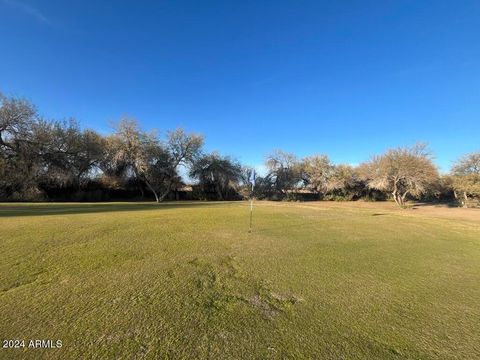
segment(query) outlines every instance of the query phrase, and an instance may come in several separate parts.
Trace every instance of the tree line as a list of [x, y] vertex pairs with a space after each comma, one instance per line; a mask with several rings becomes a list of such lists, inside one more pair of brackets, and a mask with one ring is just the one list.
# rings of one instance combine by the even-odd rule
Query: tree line
[[[480, 152], [467, 154], [455, 162], [449, 174], [440, 175], [426, 146], [420, 143], [413, 146], [390, 149], [355, 167], [347, 164], [334, 164], [327, 155], [314, 155], [299, 159], [295, 154], [277, 150], [266, 156], [266, 175], [257, 177], [253, 191], [250, 185], [253, 169], [217, 152], [207, 153], [203, 150], [204, 139], [201, 135], [178, 129], [167, 132], [163, 138], [154, 132], [143, 131], [135, 119], [125, 118], [120, 120], [111, 134], [102, 135], [93, 130], [81, 128], [75, 120], [49, 120], [41, 117], [33, 104], [22, 98], [6, 96], [0, 93], [0, 201], [68, 200], [79, 201], [93, 201], [123, 199], [154, 199], [158, 202], [178, 198], [181, 193], [185, 198], [208, 200], [228, 200], [255, 197], [259, 199], [284, 200], [356, 200], [360, 199], [377, 200], [393, 199], [399, 206], [405, 207], [407, 200], [449, 200], [463, 206], [478, 206], [480, 195]], [[191, 186], [186, 186], [182, 173], [188, 176]]]

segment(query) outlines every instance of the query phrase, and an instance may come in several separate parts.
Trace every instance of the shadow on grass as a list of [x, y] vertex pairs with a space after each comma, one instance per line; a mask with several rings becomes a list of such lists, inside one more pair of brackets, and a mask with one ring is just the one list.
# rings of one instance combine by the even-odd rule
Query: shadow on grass
[[9, 204], [8, 203], [0, 204], [0, 217], [36, 216], [86, 214], [91, 213], [113, 212], [132, 211], [159, 210], [165, 210], [179, 208], [183, 208], [204, 207], [221, 204], [220, 202], [170, 202], [158, 204], [154, 202], [150, 203], [117, 203], [113, 202], [111, 203], [41, 203]]
[[462, 207], [457, 203], [459, 202], [451, 201], [433, 201], [431, 202], [418, 202], [413, 205], [413, 208], [430, 207], [435, 206], [433, 207], [453, 208], [457, 208]]

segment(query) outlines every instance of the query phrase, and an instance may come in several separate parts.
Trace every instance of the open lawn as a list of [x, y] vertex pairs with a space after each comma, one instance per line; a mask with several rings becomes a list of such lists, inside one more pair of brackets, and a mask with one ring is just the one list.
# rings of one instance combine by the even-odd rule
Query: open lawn
[[422, 206], [408, 210], [398, 210], [390, 203], [285, 203], [257, 202], [254, 214], [254, 232], [248, 234], [249, 208], [247, 202], [199, 203], [0, 204], [0, 339], [61, 339], [62, 349], [0, 349], [0, 358], [40, 358], [75, 359], [94, 358], [151, 359], [158, 358], [267, 359], [300, 358], [313, 359], [480, 359], [480, 210]]

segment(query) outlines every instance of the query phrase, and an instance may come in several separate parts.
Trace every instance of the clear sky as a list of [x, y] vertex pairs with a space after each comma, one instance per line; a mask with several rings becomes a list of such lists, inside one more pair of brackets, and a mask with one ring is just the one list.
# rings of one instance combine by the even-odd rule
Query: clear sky
[[412, 144], [418, 140], [428, 142], [443, 172], [461, 154], [480, 149], [480, 1], [405, 0], [401, 1], [301, 1], [247, 1], [80, 1], [0, 0], [0, 92], [27, 97], [37, 105], [42, 115], [54, 118], [75, 117], [85, 126], [107, 133], [110, 123], [126, 113], [137, 118], [145, 128], [162, 131], [180, 126], [206, 135], [206, 150], [218, 150], [251, 165], [261, 164], [269, 150], [280, 148], [302, 156], [315, 153], [328, 153], [333, 161], [356, 164], [389, 147]]

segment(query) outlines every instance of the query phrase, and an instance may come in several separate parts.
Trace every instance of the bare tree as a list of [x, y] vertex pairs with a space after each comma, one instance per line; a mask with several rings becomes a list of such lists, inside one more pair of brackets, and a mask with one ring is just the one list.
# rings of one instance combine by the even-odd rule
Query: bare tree
[[38, 121], [38, 115], [34, 106], [25, 99], [13, 98], [9, 98], [0, 93], [0, 147], [4, 152], [5, 154], [9, 155], [18, 151], [20, 146], [31, 141], [31, 133], [32, 125]]
[[38, 125], [40, 121], [36, 110], [34, 106], [26, 100], [17, 98], [8, 98], [0, 93], [0, 197], [5, 198], [20, 200], [36, 199], [41, 197], [42, 195], [38, 185], [38, 175], [42, 168], [42, 164], [38, 156], [37, 142], [35, 138], [34, 130]]
[[104, 139], [98, 134], [91, 130], [81, 130], [79, 125], [75, 120], [71, 119], [68, 121], [42, 121], [34, 130], [38, 155], [43, 159], [43, 165], [41, 174], [43, 182], [49, 183], [53, 186], [72, 186], [78, 189], [83, 181], [87, 179], [90, 172], [99, 164], [104, 154]]
[[299, 187], [302, 181], [302, 165], [301, 163], [294, 154], [285, 152], [281, 150], [276, 150], [267, 156], [266, 165], [269, 172], [267, 177], [276, 191], [284, 196], [289, 196], [289, 192], [293, 191]]
[[177, 184], [179, 180], [178, 169], [179, 165], [189, 165], [199, 154], [204, 139], [200, 136], [195, 134], [187, 134], [181, 129], [168, 133], [166, 142], [162, 143], [154, 133], [146, 133], [140, 129], [136, 120], [126, 118], [121, 120], [115, 133], [107, 140], [108, 148], [106, 157], [107, 161], [102, 164], [102, 169], [109, 175], [133, 177], [144, 183], [154, 195], [157, 202], [163, 201], [172, 189], [173, 185]]
[[426, 192], [431, 184], [438, 179], [438, 172], [430, 157], [425, 144], [420, 143], [411, 147], [397, 148], [388, 150], [385, 154], [379, 156], [375, 156], [368, 162], [361, 166], [361, 170], [367, 181], [369, 187], [390, 193], [395, 201], [400, 207], [404, 207], [406, 199], [409, 195], [418, 197]]
[[364, 184], [361, 180], [359, 175], [357, 169], [347, 164], [340, 164], [334, 166], [326, 185], [328, 194], [329, 192], [336, 196], [340, 196], [343, 198], [351, 200], [359, 197], [362, 195], [364, 188]]
[[480, 198], [480, 152], [475, 152], [466, 155], [456, 161], [452, 169], [452, 179], [455, 195], [458, 199], [458, 192], [461, 192], [461, 201], [464, 207], [468, 207], [469, 199], [472, 198]]
[[303, 179], [306, 186], [308, 188], [319, 194], [325, 194], [328, 189], [328, 181], [332, 174], [334, 167], [327, 155], [315, 155], [306, 158], [303, 160], [302, 165]]
[[209, 194], [214, 193], [217, 200], [224, 200], [236, 193], [235, 190], [242, 178], [242, 167], [238, 162], [226, 156], [221, 156], [220, 154], [214, 152], [214, 153], [205, 155], [199, 158], [193, 165], [190, 172], [191, 177], [198, 180], [201, 188], [206, 198], [209, 198]]
[[204, 140], [202, 135], [196, 134], [188, 134], [182, 129], [178, 129], [168, 133], [165, 147], [167, 154], [169, 166], [165, 168], [168, 170], [163, 173], [164, 179], [162, 182], [165, 186], [163, 191], [160, 196], [160, 201], [162, 201], [168, 194], [171, 190], [173, 185], [176, 183], [177, 173], [179, 166], [190, 167], [199, 156], [200, 156]]
[[45, 120], [38, 115], [34, 106], [24, 99], [10, 98], [0, 95], [0, 153], [2, 160], [2, 181], [0, 185], [3, 197], [11, 197], [21, 199], [37, 198], [47, 192], [51, 188], [60, 188], [73, 185], [78, 188], [81, 182], [101, 159], [103, 155], [103, 138], [92, 130], [81, 130], [77, 122], [72, 119], [65, 121]]
[[155, 133], [147, 133], [141, 130], [136, 119], [124, 118], [117, 125], [115, 133], [107, 138], [107, 149], [104, 160], [101, 165], [103, 171], [109, 176], [123, 177], [126, 178], [132, 177], [139, 181], [143, 182], [152, 191], [158, 203], [159, 199], [157, 192], [146, 176], [154, 162], [165, 152], [157, 138]]

